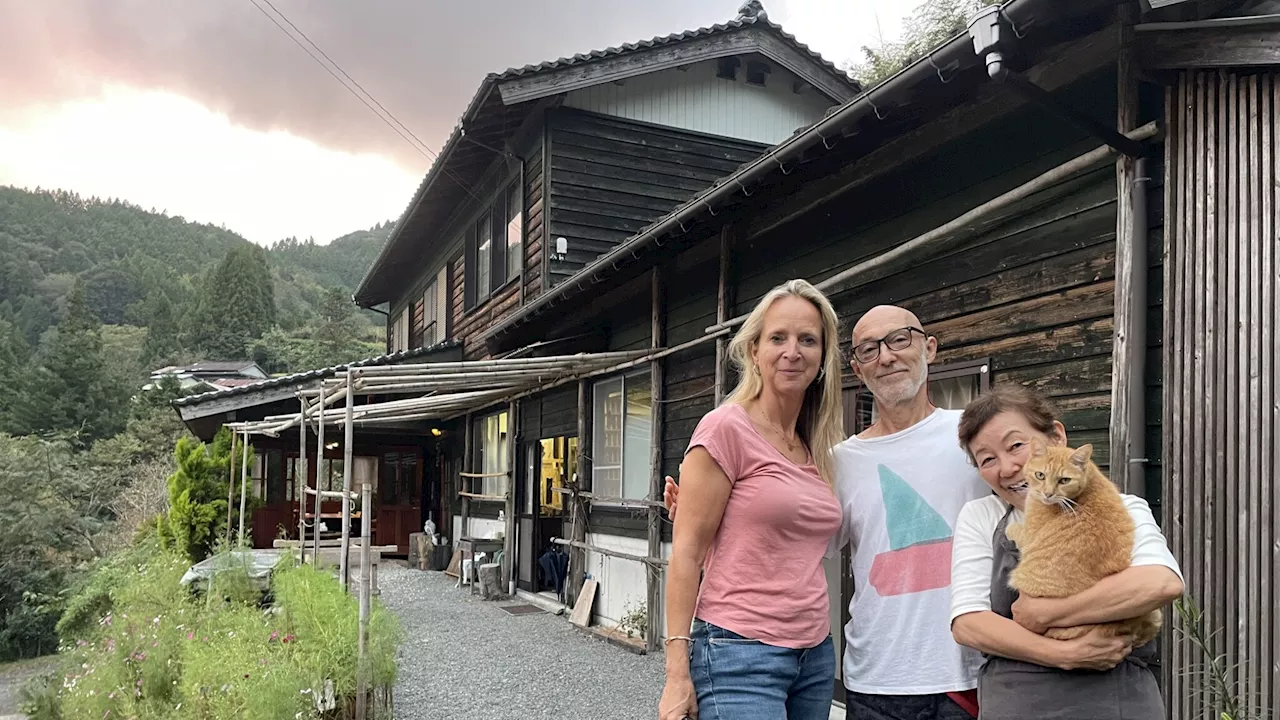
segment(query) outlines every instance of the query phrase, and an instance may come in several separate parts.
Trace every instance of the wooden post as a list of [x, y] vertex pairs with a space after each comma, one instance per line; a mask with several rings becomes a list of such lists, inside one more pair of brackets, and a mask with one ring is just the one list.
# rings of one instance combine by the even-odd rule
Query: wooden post
[[305, 522], [306, 496], [305, 491], [308, 485], [306, 453], [306, 442], [307, 426], [305, 420], [305, 415], [307, 408], [306, 397], [299, 392], [300, 408], [300, 421], [298, 426], [299, 436], [299, 456], [294, 468], [294, 490], [298, 498], [299, 521], [298, 554], [299, 565], [304, 564], [306, 520]]
[[[464, 433], [464, 456], [462, 462], [462, 470], [463, 474], [459, 479], [459, 493], [471, 493], [471, 481], [465, 474], [473, 472], [473, 428], [472, 415], [468, 412], [464, 417], [465, 426]], [[470, 537], [469, 528], [470, 506], [470, 498], [463, 494], [461, 498], [461, 521], [458, 539]]]
[[[730, 295], [732, 286], [730, 253], [732, 225], [726, 225], [721, 228], [717, 300], [717, 325], [729, 320]], [[727, 393], [727, 349], [730, 338], [726, 335], [716, 338], [715, 373], [714, 377], [715, 405], [719, 406]]]
[[[1112, 365], [1112, 400], [1110, 424], [1110, 477], [1124, 492], [1142, 495], [1144, 467], [1133, 461], [1132, 440], [1145, 429], [1131, 426], [1132, 380], [1131, 364], [1135, 348], [1145, 347], [1145, 338], [1133, 336], [1136, 314], [1145, 313], [1145, 288], [1134, 288], [1136, 245], [1140, 240], [1136, 237], [1133, 194], [1136, 160], [1122, 155], [1116, 163], [1117, 214]], [[1132, 27], [1136, 10], [1134, 2], [1126, 2], [1119, 7], [1121, 36], [1117, 72], [1117, 127], [1122, 134], [1136, 127], [1139, 109], [1138, 82]]]
[[241, 488], [241, 492], [239, 510], [239, 524], [238, 546], [245, 546], [245, 520], [247, 487], [249, 456], [248, 458], [249, 440], [249, 434], [246, 429], [242, 443]]
[[231, 545], [232, 535], [232, 515], [234, 496], [234, 487], [236, 464], [236, 454], [238, 435], [238, 431], [232, 430], [232, 440], [229, 457], [229, 468], [227, 502], [226, 533], [226, 543], [229, 549]]
[[[348, 369], [346, 381], [347, 392], [345, 413], [343, 459], [342, 534], [340, 540], [340, 583], [344, 590], [349, 587], [349, 536], [351, 524], [351, 502], [354, 429], [354, 388], [353, 375], [356, 371]], [[362, 539], [363, 529], [371, 521], [371, 514], [367, 505], [362, 505]]]
[[516, 466], [518, 455], [517, 448], [518, 444], [517, 421], [518, 401], [512, 400], [509, 405], [508, 416], [508, 425], [509, 447], [507, 485], [505, 505], [504, 544], [504, 562], [501, 569], [502, 577], [501, 592], [507, 592], [511, 585], [511, 580], [517, 575], [513, 572], [516, 551], [515, 540], [515, 518]]
[[[662, 501], [664, 476], [662, 465], [663, 407], [665, 376], [663, 359], [651, 361], [650, 368], [651, 402], [651, 482], [649, 500]], [[646, 645], [649, 653], [659, 649], [662, 632], [661, 575], [658, 566], [646, 562], [647, 622]], [[662, 348], [665, 341], [665, 288], [662, 265], [656, 265], [652, 271], [652, 284], [651, 347], [655, 350]], [[647, 522], [648, 558], [661, 558], [661, 509], [655, 505], [647, 507]]]
[[[369, 522], [362, 522], [361, 534], [358, 618], [358, 650], [356, 720], [365, 720], [367, 716], [367, 698], [369, 690], [368, 642], [372, 576], [370, 547], [371, 539]], [[362, 518], [369, 514], [368, 509], [371, 505], [371, 490], [367, 478], [361, 485], [361, 500]]]
[[314, 507], [313, 530], [313, 567], [319, 568], [320, 537], [322, 500], [321, 491], [321, 471], [325, 468], [323, 460], [325, 439], [323, 415], [324, 411], [324, 389], [322, 383], [318, 383], [319, 393], [318, 399], [317, 434], [316, 489]]
[[[586, 508], [579, 493], [590, 485], [585, 481], [590, 475], [590, 444], [591, 416], [589, 384], [587, 380], [580, 380], [578, 390], [578, 451], [577, 474], [573, 479], [572, 492], [569, 497], [571, 504], [571, 541], [585, 543], [586, 531]], [[586, 554], [581, 547], [571, 546], [569, 553], [569, 581], [566, 596], [571, 605], [576, 602], [578, 592], [584, 582]]]

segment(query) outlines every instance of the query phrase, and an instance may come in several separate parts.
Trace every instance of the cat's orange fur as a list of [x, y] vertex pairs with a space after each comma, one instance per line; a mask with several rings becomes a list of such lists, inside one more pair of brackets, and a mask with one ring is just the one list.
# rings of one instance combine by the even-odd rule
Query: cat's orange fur
[[[1092, 447], [1049, 447], [1036, 440], [1022, 472], [1028, 485], [1023, 522], [1007, 525], [1006, 534], [1017, 546], [1020, 553], [1019, 565], [1010, 573], [1009, 587], [1031, 597], [1061, 598], [1083, 591], [1107, 576], [1129, 568], [1135, 531], [1133, 522], [1116, 487], [1091, 460]], [[1141, 617], [1105, 624], [1117, 634], [1133, 634], [1135, 648], [1157, 636], [1162, 620], [1161, 611], [1155, 610]], [[1045, 635], [1062, 640], [1083, 636], [1093, 625], [1064, 628], [1052, 628]]]

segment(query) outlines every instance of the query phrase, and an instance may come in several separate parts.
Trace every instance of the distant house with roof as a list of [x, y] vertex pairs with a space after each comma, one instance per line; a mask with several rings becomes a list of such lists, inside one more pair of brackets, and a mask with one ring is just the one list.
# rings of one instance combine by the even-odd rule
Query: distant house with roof
[[163, 367], [152, 371], [150, 375], [150, 384], [143, 389], [152, 388], [166, 378], [171, 377], [177, 380], [184, 391], [198, 390], [203, 387], [209, 390], [217, 390], [250, 385], [267, 378], [268, 374], [254, 361], [202, 361], [193, 364]]

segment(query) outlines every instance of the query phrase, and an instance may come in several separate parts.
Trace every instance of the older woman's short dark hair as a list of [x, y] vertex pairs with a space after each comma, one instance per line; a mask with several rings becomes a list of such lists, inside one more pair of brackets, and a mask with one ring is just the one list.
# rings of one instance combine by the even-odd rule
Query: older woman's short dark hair
[[972, 461], [969, 445], [977, 434], [996, 416], [1005, 412], [1016, 412], [1021, 414], [1035, 430], [1050, 435], [1054, 434], [1057, 417], [1051, 405], [1043, 395], [1025, 386], [1013, 384], [994, 385], [989, 391], [981, 394], [967, 405], [961, 417], [958, 432], [960, 445]]

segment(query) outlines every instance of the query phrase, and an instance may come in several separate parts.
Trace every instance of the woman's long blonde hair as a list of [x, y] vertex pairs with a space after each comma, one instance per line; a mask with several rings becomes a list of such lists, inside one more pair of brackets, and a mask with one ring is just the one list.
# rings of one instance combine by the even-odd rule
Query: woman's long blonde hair
[[725, 401], [743, 405], [759, 396], [763, 389], [763, 378], [752, 371], [752, 350], [759, 342], [763, 330], [765, 314], [775, 301], [792, 295], [808, 301], [818, 309], [821, 318], [823, 352], [819, 374], [806, 390], [797, 424], [797, 433], [809, 448], [821, 478], [834, 487], [834, 463], [830, 450], [845, 439], [843, 418], [838, 318], [829, 300], [815, 287], [805, 280], [795, 279], [773, 288], [757, 304], [728, 345], [728, 357], [738, 371], [738, 383]]

